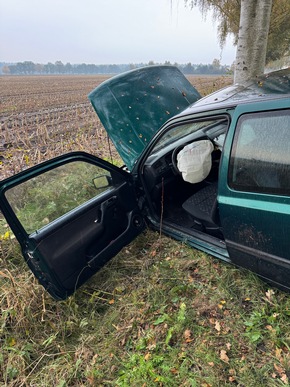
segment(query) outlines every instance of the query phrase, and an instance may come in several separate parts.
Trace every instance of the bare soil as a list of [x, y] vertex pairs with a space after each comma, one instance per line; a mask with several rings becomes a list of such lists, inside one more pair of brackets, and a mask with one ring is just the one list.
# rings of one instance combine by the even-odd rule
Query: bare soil
[[[113, 146], [108, 146], [109, 142], [106, 134], [87, 97], [88, 93], [102, 82], [110, 77], [109, 75], [89, 76], [7, 76], [0, 78], [0, 121], [1, 125], [0, 138], [0, 178], [5, 178], [28, 167], [66, 152], [78, 150], [84, 150], [103, 158], [112, 159], [119, 159]], [[205, 77], [189, 76], [190, 82], [204, 95], [232, 83], [231, 77], [219, 77], [209, 76]]]

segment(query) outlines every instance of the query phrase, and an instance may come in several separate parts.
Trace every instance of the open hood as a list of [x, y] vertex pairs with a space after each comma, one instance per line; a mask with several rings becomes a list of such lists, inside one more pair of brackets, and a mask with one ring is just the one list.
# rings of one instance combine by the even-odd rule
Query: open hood
[[193, 103], [200, 99], [200, 95], [181, 72], [175, 66], [150, 66], [123, 73], [107, 80], [90, 93], [88, 97], [113, 143], [128, 169], [131, 170], [136, 161], [160, 127], [170, 118], [176, 115]]

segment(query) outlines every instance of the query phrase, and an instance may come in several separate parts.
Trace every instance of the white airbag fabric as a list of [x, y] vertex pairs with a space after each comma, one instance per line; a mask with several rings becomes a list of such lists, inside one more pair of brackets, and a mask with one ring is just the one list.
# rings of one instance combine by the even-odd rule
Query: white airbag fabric
[[182, 174], [183, 179], [188, 182], [192, 183], [196, 183], [200, 182], [205, 179], [208, 175], [211, 169], [212, 163], [211, 158], [211, 154], [214, 148], [213, 144], [208, 140], [200, 140], [187, 145], [178, 153], [177, 158], [177, 165], [178, 169]]

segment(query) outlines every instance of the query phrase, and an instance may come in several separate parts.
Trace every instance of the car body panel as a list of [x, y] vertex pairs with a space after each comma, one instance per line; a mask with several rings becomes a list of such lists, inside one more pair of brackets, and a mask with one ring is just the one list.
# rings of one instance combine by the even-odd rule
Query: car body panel
[[282, 70], [259, 76], [253, 80], [248, 81], [245, 85], [236, 84], [226, 87], [200, 99], [182, 112], [182, 115], [197, 113], [198, 111], [205, 112], [214, 109], [223, 109], [236, 106], [242, 104], [247, 104], [251, 101], [252, 103], [269, 100], [284, 98], [285, 95], [290, 94], [290, 68]]
[[[239, 120], [246, 115], [254, 115], [266, 113], [283, 114], [290, 106], [290, 97], [274, 100], [240, 105], [235, 110], [228, 133], [224, 149], [222, 165], [220, 172], [220, 184], [218, 202], [224, 236], [232, 262], [240, 266], [245, 267], [283, 288], [290, 288], [290, 259], [289, 238], [288, 234], [290, 229], [290, 198], [289, 189], [285, 190], [284, 194], [264, 192], [255, 192], [245, 189], [238, 190], [230, 186], [229, 177], [229, 166]], [[261, 149], [256, 148], [256, 153], [252, 154], [253, 161]], [[271, 164], [266, 171], [267, 175], [271, 174]], [[274, 133], [281, 128], [272, 127]], [[266, 151], [271, 152], [271, 146]], [[260, 175], [265, 171], [259, 170]], [[276, 132], [276, 136], [280, 135]]]
[[129, 72], [118, 75], [104, 82], [93, 91], [88, 96], [92, 104], [114, 145], [129, 170], [132, 170], [133, 166], [154, 135], [163, 124], [171, 117], [177, 114], [186, 108], [186, 107], [199, 99], [200, 95], [197, 91], [177, 68], [173, 66], [152, 66], [133, 70]]

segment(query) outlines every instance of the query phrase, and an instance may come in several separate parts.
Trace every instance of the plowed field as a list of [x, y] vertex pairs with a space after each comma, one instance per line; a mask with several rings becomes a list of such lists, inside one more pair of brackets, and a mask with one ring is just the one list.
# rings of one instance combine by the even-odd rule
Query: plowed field
[[[110, 146], [105, 132], [99, 120], [87, 98], [88, 93], [109, 76], [98, 75], [100, 76], [9, 76], [0, 78], [0, 121], [1, 125], [0, 140], [0, 178], [2, 179], [35, 164], [66, 152], [77, 150], [83, 150], [109, 160], [119, 158], [112, 145]], [[192, 76], [188, 78], [203, 96], [232, 82], [231, 77], [198, 77]]]

